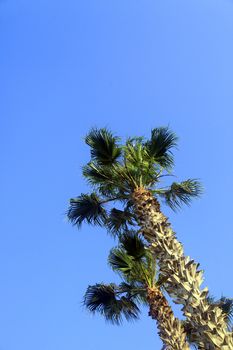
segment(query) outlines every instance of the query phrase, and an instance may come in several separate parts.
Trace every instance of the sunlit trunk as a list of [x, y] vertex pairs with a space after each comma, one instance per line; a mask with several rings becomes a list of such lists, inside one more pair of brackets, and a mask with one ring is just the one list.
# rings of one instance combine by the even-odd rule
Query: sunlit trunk
[[149, 314], [151, 318], [157, 321], [157, 326], [159, 331], [159, 335], [164, 344], [164, 349], [169, 350], [189, 350], [190, 348], [186, 340], [186, 334], [183, 326], [181, 322], [174, 316], [173, 312], [166, 299], [158, 288], [148, 288], [147, 293], [147, 299], [150, 309]]
[[199, 348], [204, 347], [205, 350], [233, 350], [233, 336], [228, 330], [222, 310], [218, 307], [210, 304], [207, 299], [208, 288], [201, 289], [201, 285], [203, 281], [202, 271], [198, 270], [198, 264], [191, 260], [190, 257], [184, 255], [182, 244], [176, 238], [165, 215], [160, 210], [160, 206], [156, 198], [147, 190], [140, 188], [133, 193], [132, 198], [134, 202], [135, 210], [137, 221], [143, 235], [150, 244], [151, 249], [157, 260], [159, 265], [160, 277], [164, 279], [164, 285], [166, 290], [173, 299], [175, 303], [183, 305], [182, 311], [191, 324], [193, 336]]

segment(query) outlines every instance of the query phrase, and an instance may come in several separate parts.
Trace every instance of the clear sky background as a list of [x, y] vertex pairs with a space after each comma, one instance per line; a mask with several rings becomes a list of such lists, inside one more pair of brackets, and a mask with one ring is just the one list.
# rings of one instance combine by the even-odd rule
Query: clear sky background
[[66, 222], [65, 215], [69, 198], [87, 191], [88, 187], [81, 176], [81, 166], [88, 161], [89, 152], [82, 139], [92, 126], [108, 126], [120, 136], [149, 135], [152, 127], [169, 125], [180, 136], [179, 149], [176, 153], [176, 174], [179, 180], [191, 177], [201, 179], [205, 187], [205, 195], [177, 214], [165, 209], [187, 253], [200, 263], [205, 272], [205, 284], [216, 297], [233, 296], [232, 261], [232, 191], [233, 65], [233, 0], [65, 0], [1, 0], [0, 4], [1, 136], [1, 216], [0, 269], [0, 350], [101, 350], [162, 348], [153, 322], [149, 319], [145, 309], [139, 322], [118, 327], [107, 325], [102, 318], [90, 316], [81, 306], [82, 296], [88, 284], [113, 281], [117, 279], [107, 266], [106, 261], [109, 249], [116, 243], [102, 230], [85, 226], [79, 231]]

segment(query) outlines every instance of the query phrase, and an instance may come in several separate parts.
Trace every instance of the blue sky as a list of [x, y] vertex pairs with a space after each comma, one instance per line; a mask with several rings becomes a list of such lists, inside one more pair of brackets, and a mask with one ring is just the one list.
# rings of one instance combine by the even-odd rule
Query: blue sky
[[1, 0], [0, 5], [1, 131], [1, 186], [0, 301], [0, 350], [66, 350], [123, 349], [160, 348], [161, 344], [156, 333], [155, 325], [148, 317], [145, 309], [140, 322], [119, 327], [107, 326], [102, 318], [90, 316], [81, 306], [82, 296], [88, 284], [114, 281], [115, 277], [105, 263], [109, 249], [115, 244], [102, 230], [84, 226], [80, 232], [66, 223], [65, 214], [69, 198], [89, 190], [81, 176], [81, 166], [88, 161], [89, 153], [82, 139], [92, 126], [107, 126], [123, 137], [138, 135], [148, 136], [152, 127], [168, 125], [180, 136], [179, 149], [176, 153], [176, 174], [179, 181], [191, 177], [202, 179], [206, 193], [190, 207], [176, 214], [164, 208], [185, 248], [186, 253], [197, 260], [205, 271], [205, 283], [215, 296], [233, 296], [232, 267], [232, 199], [233, 55], [233, 2], [229, 0], [91, 0], [79, 1], [38, 0]]

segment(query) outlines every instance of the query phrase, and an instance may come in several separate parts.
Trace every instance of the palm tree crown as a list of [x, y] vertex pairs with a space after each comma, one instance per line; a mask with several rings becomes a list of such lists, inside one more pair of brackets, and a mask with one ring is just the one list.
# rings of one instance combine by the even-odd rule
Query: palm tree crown
[[[128, 139], [123, 146], [119, 143], [120, 139], [112, 134], [108, 129], [92, 129], [85, 139], [86, 144], [90, 147], [91, 153], [91, 159], [89, 163], [83, 167], [83, 174], [93, 189], [93, 192], [89, 194], [83, 194], [70, 200], [70, 207], [68, 211], [68, 217], [71, 222], [78, 227], [84, 222], [107, 227], [108, 231], [113, 234], [119, 234], [125, 230], [126, 224], [134, 226], [136, 224], [132, 209], [132, 205], [131, 196], [135, 189], [142, 187], [151, 190], [154, 195], [161, 197], [174, 211], [183, 204], [189, 204], [191, 199], [200, 195], [202, 191], [202, 187], [198, 181], [194, 179], [189, 179], [179, 183], [174, 181], [170, 186], [163, 188], [158, 187], [162, 177], [170, 175], [174, 164], [174, 160], [172, 150], [177, 144], [177, 136], [166, 127], [162, 127], [153, 129], [149, 140], [139, 137]], [[119, 201], [123, 204], [123, 208], [109, 208], [106, 203]]]

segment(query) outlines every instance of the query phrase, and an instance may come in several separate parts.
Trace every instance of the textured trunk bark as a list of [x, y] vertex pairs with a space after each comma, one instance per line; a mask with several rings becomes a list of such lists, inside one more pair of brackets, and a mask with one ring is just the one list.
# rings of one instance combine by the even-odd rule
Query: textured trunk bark
[[132, 198], [134, 203], [138, 224], [146, 240], [150, 243], [152, 251], [158, 261], [160, 270], [160, 275], [165, 281], [164, 285], [166, 290], [173, 299], [175, 303], [183, 305], [182, 311], [189, 321], [192, 327], [192, 334], [199, 348], [203, 348], [204, 343], [204, 350], [233, 350], [233, 335], [228, 331], [224, 316], [220, 308], [210, 305], [207, 300], [208, 288], [202, 289], [200, 287], [203, 281], [202, 271], [198, 270], [198, 264], [193, 261], [188, 256], [184, 256], [183, 248], [180, 242], [176, 238], [174, 233], [171, 228], [167, 218], [161, 213], [159, 203], [150, 191], [140, 188], [133, 193]]
[[186, 340], [186, 334], [184, 328], [179, 320], [175, 318], [173, 313], [166, 299], [158, 288], [147, 288], [147, 299], [150, 309], [149, 314], [151, 318], [157, 321], [157, 326], [159, 330], [159, 335], [162, 340], [164, 344], [163, 350], [189, 350], [190, 348]]

